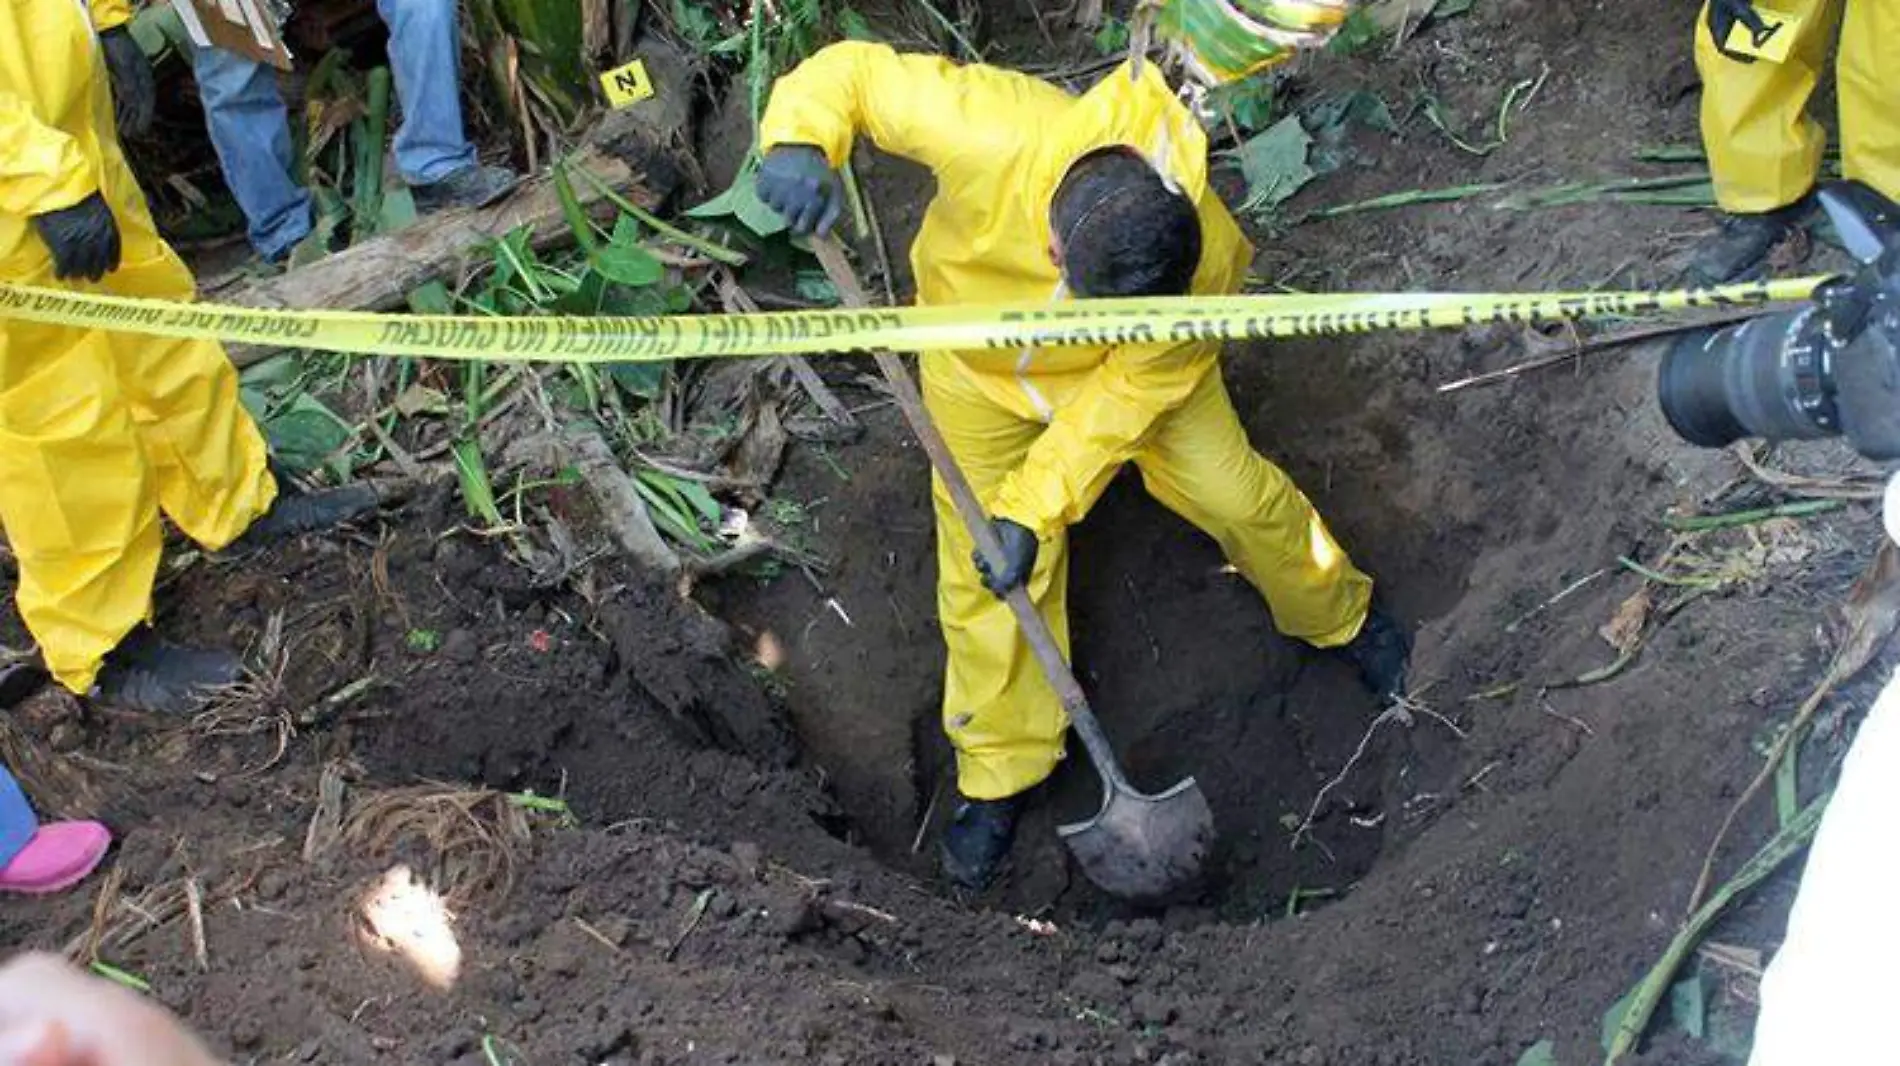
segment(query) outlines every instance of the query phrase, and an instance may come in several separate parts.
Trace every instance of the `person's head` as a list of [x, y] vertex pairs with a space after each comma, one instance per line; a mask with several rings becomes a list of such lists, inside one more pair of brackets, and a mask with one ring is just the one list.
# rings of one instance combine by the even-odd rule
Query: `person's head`
[[1182, 295], [1188, 292], [1200, 259], [1202, 244], [1200, 223], [1192, 200], [1173, 188], [1142, 156], [1130, 148], [1117, 146], [1092, 151], [1071, 164], [1051, 202], [1051, 255], [1072, 293], [1084, 297], [1116, 297]]

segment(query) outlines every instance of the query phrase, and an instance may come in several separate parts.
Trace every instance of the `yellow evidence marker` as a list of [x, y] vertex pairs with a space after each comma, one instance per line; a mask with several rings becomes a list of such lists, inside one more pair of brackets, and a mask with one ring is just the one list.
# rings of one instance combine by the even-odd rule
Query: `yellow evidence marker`
[[620, 109], [652, 97], [654, 90], [643, 61], [637, 59], [619, 67], [600, 74], [600, 83], [610, 105], [613, 109]]

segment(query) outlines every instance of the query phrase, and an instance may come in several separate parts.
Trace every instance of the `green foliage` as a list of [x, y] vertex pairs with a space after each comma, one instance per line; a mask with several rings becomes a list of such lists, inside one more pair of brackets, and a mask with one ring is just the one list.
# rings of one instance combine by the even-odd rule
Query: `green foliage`
[[1327, 45], [1327, 52], [1337, 56], [1350, 57], [1363, 55], [1377, 48], [1383, 36], [1384, 32], [1377, 20], [1363, 4], [1352, 8], [1335, 36]]
[[1232, 121], [1239, 130], [1245, 133], [1257, 132], [1270, 124], [1274, 119], [1277, 88], [1277, 80], [1265, 74], [1218, 86], [1210, 93], [1208, 99], [1215, 112]]
[[355, 458], [347, 449], [352, 437], [352, 427], [313, 394], [314, 376], [296, 359], [281, 356], [246, 369], [240, 377], [240, 399], [263, 431], [274, 456], [289, 469], [300, 474], [327, 468], [339, 480], [349, 477]]
[[1361, 90], [1325, 98], [1304, 110], [1301, 123], [1311, 132], [1314, 142], [1311, 154], [1312, 166], [1319, 175], [1334, 173], [1350, 161], [1349, 137], [1356, 130], [1362, 129], [1396, 135], [1397, 125], [1389, 108], [1378, 94]]
[[834, 283], [822, 270], [805, 269], [798, 272], [795, 277], [794, 284], [795, 290], [800, 298], [822, 306], [835, 306], [840, 303], [840, 295]]
[[634, 484], [661, 531], [702, 554], [711, 552], [718, 545], [704, 530], [708, 527], [718, 527], [723, 510], [705, 487], [697, 482], [652, 470], [642, 470], [635, 473]]
[[717, 17], [697, 0], [672, 0], [671, 9], [675, 26], [688, 45], [699, 51], [710, 51], [720, 42], [722, 35]]
[[1128, 49], [1130, 37], [1130, 29], [1128, 23], [1124, 20], [1110, 16], [1103, 19], [1102, 24], [1092, 38], [1095, 49], [1104, 56], [1118, 55]]
[[438, 650], [441, 644], [441, 637], [435, 630], [418, 628], [409, 630], [405, 638], [405, 644], [410, 650], [422, 653], [432, 653]]
[[757, 197], [756, 186], [757, 157], [749, 157], [730, 186], [714, 198], [684, 212], [686, 217], [700, 219], [733, 218], [758, 237], [769, 237], [785, 231], [788, 225], [778, 214]]
[[874, 41], [881, 40], [862, 15], [852, 7], [846, 6], [839, 9], [836, 18], [837, 27], [840, 35], [845, 39], [859, 41]]
[[1554, 1050], [1554, 1043], [1549, 1039], [1545, 1039], [1526, 1049], [1520, 1056], [1517, 1062], [1517, 1066], [1557, 1066]]
[[1239, 161], [1250, 194], [1241, 209], [1251, 212], [1270, 212], [1295, 194], [1317, 175], [1308, 161], [1309, 151], [1313, 142], [1297, 115], [1290, 115], [1245, 142], [1232, 153]]

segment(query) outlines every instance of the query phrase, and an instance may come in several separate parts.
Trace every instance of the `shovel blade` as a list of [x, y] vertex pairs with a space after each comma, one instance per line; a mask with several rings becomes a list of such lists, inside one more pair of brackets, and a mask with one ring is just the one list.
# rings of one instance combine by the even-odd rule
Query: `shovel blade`
[[1112, 895], [1137, 902], [1164, 900], [1197, 883], [1214, 838], [1213, 818], [1207, 800], [1193, 778], [1187, 778], [1161, 794], [1150, 796], [1127, 789], [1109, 788], [1100, 812], [1089, 820], [1059, 827], [1058, 832], [1091, 882]]

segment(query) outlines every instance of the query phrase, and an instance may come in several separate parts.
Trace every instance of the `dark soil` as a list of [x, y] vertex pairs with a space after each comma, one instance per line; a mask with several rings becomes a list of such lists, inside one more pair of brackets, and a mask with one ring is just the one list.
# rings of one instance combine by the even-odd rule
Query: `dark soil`
[[[307, 541], [258, 558], [189, 562], [160, 595], [167, 629], [268, 651], [281, 618], [282, 684], [188, 724], [145, 721], [45, 693], [9, 717], [8, 757], [43, 806], [106, 816], [124, 839], [109, 889], [148, 910], [93, 947], [245, 1061], [610, 1062], [1506, 1064], [1546, 1037], [1563, 1063], [1597, 1061], [1600, 1017], [1651, 965], [1673, 931], [1716, 825], [1761, 762], [1755, 748], [1812, 688], [1827, 653], [1825, 624], [1878, 536], [1865, 509], [1705, 538], [1698, 550], [1755, 560], [1752, 579], [1684, 607], [1611, 679], [1569, 686], [1616, 656], [1597, 631], [1640, 586], [1616, 558], [1656, 558], [1668, 508], [1735, 507], [1760, 498], [1730, 458], [1677, 445], [1652, 407], [1653, 349], [1616, 353], [1493, 388], [1438, 394], [1437, 383], [1523, 359], [1532, 337], [1497, 326], [1464, 334], [1386, 335], [1233, 347], [1225, 368], [1243, 420], [1316, 501], [1397, 614], [1419, 628], [1414, 687], [1437, 714], [1379, 728], [1295, 849], [1292, 830], [1360, 746], [1377, 712], [1342, 667], [1275, 635], [1256, 597], [1202, 536], [1121, 482], [1077, 532], [1073, 593], [1078, 669], [1139, 782], [1160, 786], [1192, 772], [1212, 799], [1223, 843], [1205, 895], [1152, 915], [1114, 906], [1072, 873], [1050, 828], [1091, 805], [1094, 778], [1073, 758], [1033, 810], [1005, 882], [976, 901], [947, 894], [930, 861], [949, 759], [936, 727], [940, 664], [925, 465], [888, 408], [872, 410], [856, 444], [795, 448], [773, 495], [802, 504], [801, 538], [830, 566], [769, 581], [737, 576], [700, 586], [697, 607], [605, 564], [543, 586], [456, 522], [453, 499], [427, 496], [354, 537]], [[1355, 163], [1296, 198], [1289, 214], [1399, 190], [1502, 180], [1532, 185], [1633, 175], [1637, 146], [1695, 140], [1688, 0], [1620, 9], [1497, 0], [1381, 54], [1311, 61], [1292, 81], [1290, 103], [1356, 87], [1379, 92], [1402, 120], [1425, 83], [1464, 126], [1484, 129], [1510, 85], [1550, 72], [1504, 146], [1479, 159], [1412, 116], [1398, 137], [1361, 133]], [[1679, 210], [1602, 204], [1514, 213], [1474, 200], [1260, 231], [1257, 276], [1305, 289], [1571, 289], [1665, 281], [1709, 219]], [[538, 813], [511, 866], [480, 865], [406, 832], [305, 852], [324, 774], [347, 781], [346, 815], [421, 781], [566, 797], [577, 823]], [[465, 964], [452, 991], [433, 991], [363, 941], [354, 912], [362, 890], [401, 861], [450, 895]], [[0, 907], [7, 943], [88, 949], [96, 891]], [[1046, 48], [1022, 4], [989, 10], [991, 59], [1043, 66], [1090, 59], [1086, 43]], [[861, 165], [895, 249], [904, 247], [929, 184], [911, 168], [867, 157]], [[1716, 932], [1721, 941], [1772, 952], [1791, 890], [1784, 875]], [[1864, 692], [1838, 697], [1801, 778], [1818, 790]], [[205, 966], [178, 903], [188, 881], [204, 891]], [[1714, 1061], [1702, 1047], [1663, 1035], [1645, 1061]], [[1773, 820], [1763, 804], [1724, 858], [1728, 870]], [[826, 371], [856, 404], [878, 399], [841, 363]], [[1838, 468], [1840, 452], [1817, 447], [1777, 461]], [[511, 818], [478, 816], [501, 839]]]

